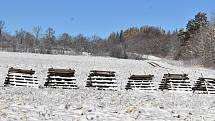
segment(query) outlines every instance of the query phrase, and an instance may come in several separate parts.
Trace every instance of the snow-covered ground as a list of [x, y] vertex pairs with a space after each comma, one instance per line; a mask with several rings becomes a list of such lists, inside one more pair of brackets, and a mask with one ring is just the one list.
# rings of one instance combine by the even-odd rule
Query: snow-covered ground
[[[153, 92], [145, 91], [128, 91], [124, 90], [126, 84], [128, 80], [126, 79], [132, 74], [151, 74], [155, 75], [155, 83], [157, 88], [161, 80], [164, 73], [187, 73], [192, 83], [193, 84], [200, 76], [215, 77], [215, 70], [213, 70], [197, 67], [186, 67], [170, 65], [162, 59], [152, 57], [148, 58], [150, 60], [128, 60], [105, 57], [77, 56], [55, 55], [30, 54], [26, 53], [18, 53], [0, 52], [0, 86], [3, 86], [4, 81], [9, 67], [14, 67], [18, 68], [31, 69], [35, 70], [39, 80], [39, 83], [42, 87], [45, 81], [48, 68], [52, 67], [55, 68], [71, 68], [76, 70], [76, 76], [79, 89], [75, 90], [47, 89], [24, 88], [6, 87], [0, 87], [0, 121], [21, 121], [19, 120], [28, 121], [53, 120], [59, 121], [60, 120], [72, 121], [89, 120], [105, 121], [116, 120], [120, 121], [125, 120], [171, 120], [199, 120], [197, 121], [206, 120], [215, 120], [215, 96], [209, 95], [194, 94], [191, 92], [171, 92], [151, 91]], [[92, 90], [85, 88], [86, 80], [90, 70], [95, 70], [93, 69], [116, 71], [117, 77], [116, 75], [119, 87], [117, 91], [108, 91]], [[154, 67], [149, 63], [155, 63], [160, 66]]]

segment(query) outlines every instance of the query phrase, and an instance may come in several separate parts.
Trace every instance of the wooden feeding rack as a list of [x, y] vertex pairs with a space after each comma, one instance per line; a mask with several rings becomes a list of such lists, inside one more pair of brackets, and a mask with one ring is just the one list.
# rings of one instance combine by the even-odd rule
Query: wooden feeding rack
[[154, 75], [132, 75], [128, 78], [129, 80], [125, 88], [126, 90], [130, 89], [135, 90], [133, 89], [142, 90], [155, 90], [155, 87], [152, 81], [154, 77]]
[[59, 69], [49, 68], [48, 71], [47, 79], [44, 85], [46, 87], [55, 88], [70, 89], [76, 89], [78, 88], [76, 82], [75, 74], [75, 70], [69, 69]]
[[163, 90], [167, 90], [182, 91], [190, 91], [192, 90], [190, 82], [187, 74], [173, 74], [167, 73], [169, 74], [164, 74], [163, 78], [160, 85], [159, 84], [159, 89], [163, 91]]
[[97, 88], [95, 89], [102, 90], [107, 90], [105, 89], [116, 90], [117, 88], [117, 82], [115, 76], [115, 72], [111, 71], [103, 71], [95, 70], [91, 70], [86, 83], [86, 87]]
[[39, 86], [38, 81], [36, 76], [34, 76], [35, 74], [35, 70], [34, 72], [31, 68], [31, 70], [17, 69], [12, 67], [10, 68], [9, 68], [7, 76], [4, 83], [4, 86], [21, 86], [30, 87], [34, 87], [38, 88]]
[[192, 87], [193, 92], [195, 92], [205, 94], [215, 94], [215, 78], [206, 78], [200, 77], [196, 82], [194, 85], [193, 89]]

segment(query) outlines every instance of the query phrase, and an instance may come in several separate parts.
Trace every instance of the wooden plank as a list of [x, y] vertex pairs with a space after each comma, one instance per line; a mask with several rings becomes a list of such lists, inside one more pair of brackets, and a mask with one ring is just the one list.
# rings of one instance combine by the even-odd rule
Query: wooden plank
[[190, 78], [186, 77], [164, 77], [164, 79], [171, 80], [169, 79], [174, 80], [188, 80]]
[[163, 78], [166, 79], [180, 80], [186, 80], [190, 78], [186, 77], [189, 75], [185, 74], [173, 74], [167, 73], [169, 74], [164, 74]]
[[143, 88], [138, 89], [141, 90], [145, 90], [152, 91], [157, 89], [155, 89]]
[[151, 82], [129, 82], [127, 83], [134, 84], [154, 84]]
[[92, 85], [91, 87], [106, 88], [111, 88], [109, 87], [116, 88], [117, 88], [117, 86], [107, 85]]
[[109, 71], [99, 70], [92, 70], [89, 72], [98, 73], [104, 73], [102, 72], [107, 73], [117, 73], [113, 71]]
[[155, 86], [143, 85], [131, 85], [132, 88], [136, 87], [145, 88], [151, 88]]
[[149, 83], [130, 83], [130, 85], [152, 85]]
[[201, 77], [197, 80], [202, 80], [200, 81], [207, 80], [211, 80], [215, 81], [215, 78], [205, 78]]
[[6, 75], [8, 76], [6, 77], [18, 77], [23, 78], [21, 77], [28, 78], [38, 78], [36, 76], [23, 74], [24, 73], [11, 73]]
[[115, 77], [115, 74], [113, 73], [105, 73], [101, 72], [103, 73], [90, 73], [88, 77], [94, 77], [98, 76], [107, 77]]
[[19, 73], [28, 74], [32, 75], [35, 74], [35, 70], [34, 72], [31, 68], [30, 70], [18, 69], [11, 67], [10, 69], [9, 67], [8, 73]]
[[107, 84], [96, 83], [91, 84], [94, 86], [117, 86], [117, 84], [109, 84], [105, 83]]
[[154, 83], [150, 80], [151, 81], [148, 80], [130, 80], [127, 82], [132, 83]]
[[93, 82], [98, 83], [102, 82], [109, 83], [117, 83], [117, 81], [115, 80], [90, 80], [87, 82]]
[[49, 88], [62, 89], [78, 89], [78, 87], [76, 86], [49, 86]]
[[132, 75], [128, 78], [131, 80], [152, 80], [154, 76], [155, 75]]
[[100, 81], [111, 81], [112, 82], [117, 80], [114, 78], [106, 78], [108, 79], [100, 78], [93, 78], [89, 79], [89, 78], [86, 80], [93, 81], [97, 80]]
[[59, 69], [49, 68], [48, 71], [48, 77], [53, 76], [69, 77], [74, 77], [75, 71], [76, 70], [68, 69]]
[[113, 71], [103, 71], [95, 70], [91, 70], [89, 76], [88, 77], [98, 76], [109, 77], [115, 77], [115, 72]]
[[52, 80], [48, 82], [48, 83], [52, 84], [50, 83], [63, 84], [76, 84], [76, 82], [74, 81], [64, 82], [66, 81], [52, 81]]
[[62, 83], [50, 83], [46, 86], [63, 86], [61, 85], [68, 86], [77, 86], [77, 84], [76, 83], [72, 84]]
[[175, 74], [167, 73], [169, 74], [164, 74], [164, 76], [169, 76], [167, 77], [174, 76], [180, 76], [187, 77], [189, 75], [187, 74]]
[[50, 72], [63, 73], [75, 73], [75, 70], [69, 69], [59, 69], [49, 68], [48, 71]]

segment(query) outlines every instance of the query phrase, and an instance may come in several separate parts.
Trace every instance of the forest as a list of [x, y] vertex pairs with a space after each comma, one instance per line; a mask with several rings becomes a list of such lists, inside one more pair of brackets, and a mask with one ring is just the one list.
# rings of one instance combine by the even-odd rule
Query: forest
[[215, 17], [213, 17], [209, 20], [206, 13], [200, 12], [187, 22], [186, 28], [177, 28], [173, 31], [165, 30], [160, 27], [152, 26], [132, 27], [125, 30], [120, 30], [117, 32], [112, 32], [108, 37], [104, 38], [95, 35], [90, 37], [85, 36], [81, 34], [77, 35], [71, 35], [67, 33], [63, 33], [60, 35], [56, 35], [55, 31], [52, 27], [48, 28], [43, 31], [43, 28], [39, 26], [31, 27], [33, 28], [31, 32], [23, 30], [22, 28], [15, 31], [15, 34], [11, 34], [6, 31], [7, 26], [5, 20], [0, 20], [0, 51], [17, 52], [27, 52], [31, 53], [52, 54], [80, 55], [85, 54], [97, 56], [108, 56], [125, 59], [142, 59], [142, 55], [154, 55], [159, 57], [171, 59], [175, 60], [179, 60], [190, 61], [195, 60], [199, 65], [203, 65], [205, 67], [215, 68]]

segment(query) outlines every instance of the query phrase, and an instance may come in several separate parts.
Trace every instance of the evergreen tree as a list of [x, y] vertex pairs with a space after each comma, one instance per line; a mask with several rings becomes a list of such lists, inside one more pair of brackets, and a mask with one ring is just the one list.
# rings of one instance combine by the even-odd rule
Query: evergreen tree
[[194, 19], [192, 19], [189, 21], [188, 22], [186, 30], [187, 28], [187, 32], [189, 32], [191, 34], [197, 30], [208, 25], [208, 22], [206, 13], [202, 13], [200, 12], [196, 14]]
[[175, 58], [176, 59], [182, 58], [187, 59], [191, 58], [197, 55], [193, 49], [193, 43], [195, 43], [195, 40], [193, 39], [197, 33], [198, 33], [200, 29], [207, 26], [208, 24], [208, 22], [207, 18], [206, 13], [202, 13], [200, 12], [195, 15], [194, 19], [191, 19], [187, 24], [186, 31], [180, 30], [178, 34], [178, 39], [180, 40], [181, 46], [180, 44], [180, 49], [176, 55]]

